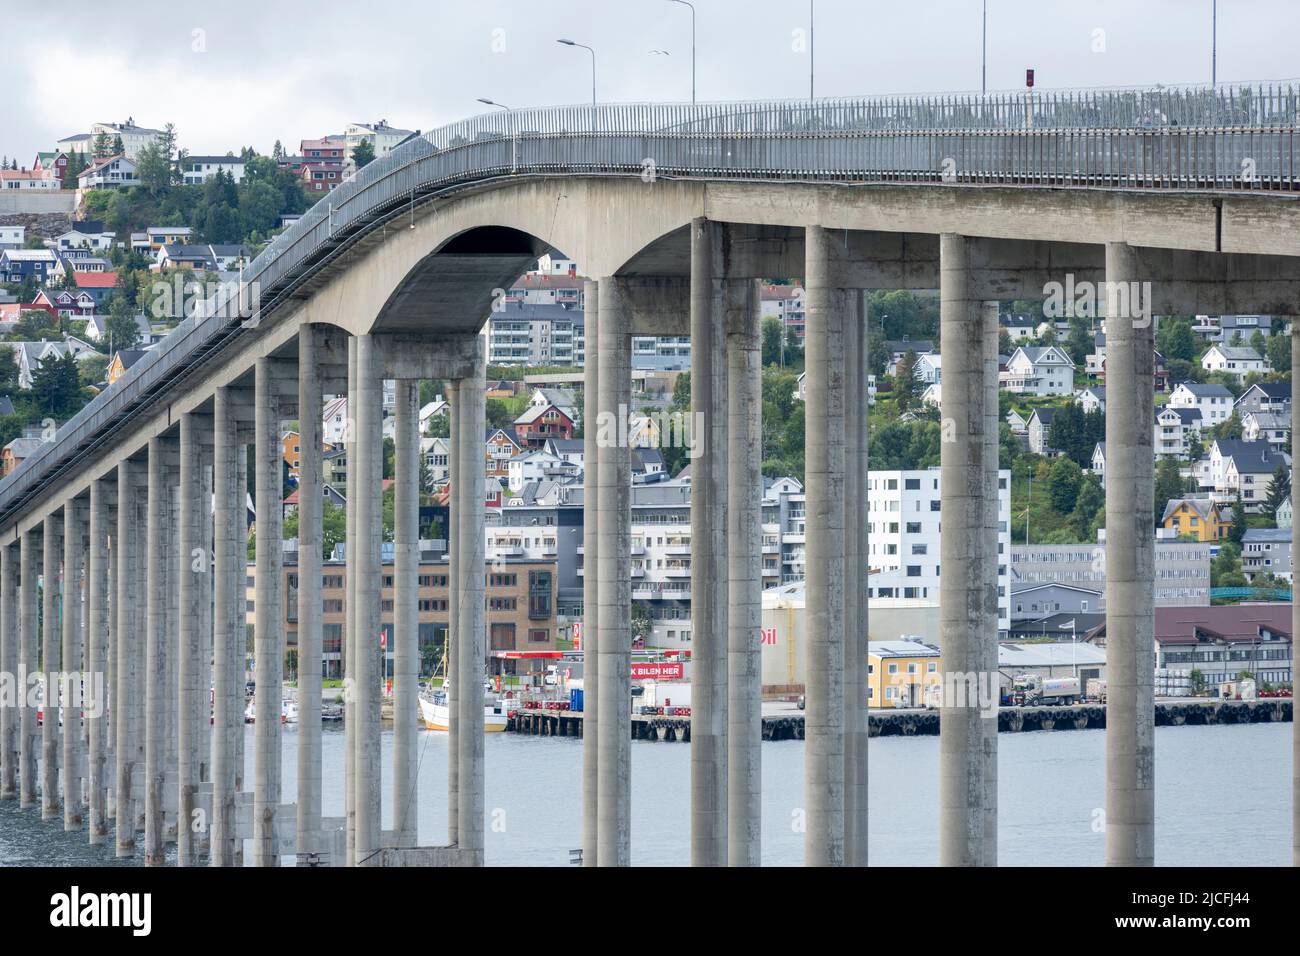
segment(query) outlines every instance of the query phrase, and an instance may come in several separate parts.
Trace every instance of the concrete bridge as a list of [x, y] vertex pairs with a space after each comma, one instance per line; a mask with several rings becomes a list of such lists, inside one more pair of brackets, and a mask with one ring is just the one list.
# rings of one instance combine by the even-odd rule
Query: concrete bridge
[[[587, 287], [585, 559], [587, 683], [583, 770], [584, 862], [627, 865], [630, 853], [630, 451], [605, 437], [630, 401], [630, 335], [691, 335], [693, 410], [705, 417], [704, 454], [693, 463], [692, 576], [695, 684], [691, 722], [691, 858], [696, 865], [759, 863], [760, 406], [759, 279], [803, 275], [807, 301], [807, 558], [806, 863], [864, 865], [866, 857], [866, 526], [865, 289], [939, 288], [943, 382], [941, 605], [945, 671], [974, 676], [997, 673], [997, 301], [1070, 289], [1070, 302], [1108, 314], [1107, 857], [1112, 864], [1154, 863], [1152, 314], [1248, 312], [1294, 315], [1300, 302], [1300, 222], [1296, 87], [1220, 88], [680, 106], [601, 106], [493, 113], [412, 139], [327, 196], [256, 259], [235, 292], [221, 291], [0, 484], [0, 670], [109, 674], [107, 713], [36, 724], [34, 708], [0, 708], [0, 793], [102, 843], [114, 813], [117, 854], [160, 864], [172, 839], [181, 865], [237, 863], [246, 837], [260, 866], [287, 856], [338, 864], [483, 863], [483, 734], [477, 694], [485, 655], [483, 453], [485, 355], [480, 330], [501, 292], [547, 248], [564, 249], [594, 278]], [[245, 447], [254, 446], [256, 489], [279, 489], [281, 420], [301, 420], [299, 671], [320, 672], [321, 408], [323, 393], [349, 395], [346, 817], [321, 817], [319, 687], [303, 683], [296, 795], [282, 790], [279, 706], [285, 620], [279, 508], [259, 509], [255, 633], [258, 719], [252, 780], [243, 779], [242, 697]], [[457, 704], [448, 772], [451, 846], [418, 847], [415, 826], [418, 379], [450, 379], [453, 406], [451, 672]], [[997, 733], [973, 699], [945, 701], [941, 747], [941, 863], [996, 864]], [[379, 630], [382, 381], [396, 379], [396, 705], [392, 832], [381, 825], [378, 662], [362, 650]], [[215, 686], [215, 720], [209, 732], [204, 690]]]

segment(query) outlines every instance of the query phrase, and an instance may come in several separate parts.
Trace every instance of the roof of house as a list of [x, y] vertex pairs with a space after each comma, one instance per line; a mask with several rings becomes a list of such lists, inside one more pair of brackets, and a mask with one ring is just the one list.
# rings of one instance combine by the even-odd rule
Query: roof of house
[[127, 349], [123, 350], [119, 350], [115, 353], [115, 357], [120, 361], [124, 368], [129, 369], [145, 355], [148, 350], [140, 349]]
[[1031, 420], [1037, 417], [1042, 425], [1046, 425], [1051, 423], [1057, 409], [1053, 407], [1035, 408], [1028, 419]]
[[239, 156], [234, 155], [214, 156], [199, 156], [191, 155], [186, 157], [186, 163], [216, 163], [232, 165], [245, 165], [247, 161]]
[[1036, 364], [1042, 361], [1050, 354], [1061, 357], [1062, 364], [1067, 364], [1073, 367], [1073, 363], [1064, 349], [1056, 346], [1020, 346], [1016, 350], [1023, 354], [1031, 363]]
[[1226, 359], [1240, 361], [1262, 361], [1260, 354], [1253, 348], [1246, 346], [1238, 346], [1238, 347], [1215, 344], [1209, 351], [1217, 351]]
[[1226, 396], [1232, 399], [1232, 393], [1226, 386], [1219, 384], [1206, 384], [1190, 382], [1183, 382], [1178, 385], [1175, 390], [1179, 388], [1185, 389], [1198, 399], [1209, 397], [1219, 397]]
[[1250, 528], [1245, 531], [1242, 542], [1261, 543], [1290, 543], [1292, 539], [1292, 528]]
[[120, 160], [134, 165], [133, 161], [128, 158], [123, 154], [118, 153], [95, 161], [88, 165], [85, 170], [78, 174], [79, 178], [90, 175], [103, 169], [114, 162]]
[[[1163, 522], [1185, 505], [1196, 512], [1202, 520], [1208, 520], [1210, 513], [1215, 507], [1215, 503], [1209, 495], [1189, 495], [1184, 497], [1171, 499], [1166, 503], [1164, 511], [1160, 520]], [[1227, 522], [1232, 521], [1232, 508], [1219, 508], [1219, 520]]]
[[911, 349], [919, 354], [934, 352], [934, 343], [929, 340], [914, 340], [904, 339], [885, 342], [885, 348], [891, 355], [896, 354], [902, 355]]
[[150, 236], [157, 235], [188, 235], [192, 233], [192, 228], [188, 226], [161, 226], [159, 227], [147, 227], [146, 234]]
[[1257, 382], [1248, 387], [1237, 401], [1239, 403], [1247, 398], [1252, 392], [1259, 391], [1267, 398], [1273, 401], [1289, 401], [1291, 397], [1290, 382]]
[[1248, 441], [1242, 439], [1216, 439], [1215, 443], [1220, 457], [1231, 458], [1234, 466], [1238, 473], [1260, 474], [1273, 472], [1280, 462], [1286, 462], [1286, 457], [1273, 449], [1266, 440]]
[[1291, 603], [1270, 603], [1210, 606], [1155, 607], [1155, 639], [1161, 643], [1196, 643], [1196, 631], [1205, 631], [1228, 640], [1258, 640], [1261, 627], [1290, 638], [1291, 632]]
[[3, 447], [16, 459], [24, 459], [29, 456], [39, 448], [43, 440], [39, 438], [17, 437]]
[[1253, 421], [1257, 427], [1265, 429], [1291, 429], [1291, 416], [1290, 412], [1260, 411], [1246, 413], [1245, 419]]
[[99, 272], [73, 271], [74, 282], [79, 289], [107, 289], [116, 287], [117, 277], [117, 272]]
[[4, 396], [0, 396], [0, 416], [9, 415], [14, 414], [14, 407], [11, 398], [6, 395]]

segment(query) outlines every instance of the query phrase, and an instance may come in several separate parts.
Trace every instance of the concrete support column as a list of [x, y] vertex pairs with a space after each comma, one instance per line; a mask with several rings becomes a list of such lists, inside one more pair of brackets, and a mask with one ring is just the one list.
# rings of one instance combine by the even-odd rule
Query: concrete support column
[[761, 320], [759, 284], [757, 280], [730, 284], [727, 323], [727, 482], [727, 709], [727, 860], [731, 866], [758, 866], [761, 862], [761, 746], [762, 514], [762, 403]]
[[[228, 387], [217, 388], [214, 399], [214, 526], [213, 611], [214, 615], [213, 788], [210, 863], [215, 866], [232, 866], [235, 858], [235, 770], [236, 738], [243, 735], [243, 707], [242, 652], [246, 619], [236, 609], [244, 604], [246, 557], [243, 535], [245, 522], [244, 503], [239, 496], [239, 466], [244, 446], [239, 443], [233, 391]], [[186, 552], [181, 548], [182, 561]]]
[[[719, 583], [727, 580], [727, 305], [722, 226], [699, 217], [691, 224], [690, 328], [691, 334], [691, 423], [703, 432], [692, 437], [700, 453], [691, 463], [691, 617], [693, 679], [691, 721], [691, 861], [693, 866], [721, 866], [727, 863], [727, 680], [728, 660], [727, 591]], [[629, 401], [608, 409], [621, 418], [627, 414]]]
[[448, 717], [448, 845], [456, 844], [459, 837], [459, 736], [460, 724], [454, 708], [453, 677], [460, 653], [459, 606], [456, 589], [459, 581], [459, 520], [464, 494], [460, 479], [458, 442], [461, 434], [461, 425], [459, 419], [459, 397], [456, 382], [451, 379], [446, 383], [447, 399], [451, 407], [449, 418], [449, 474], [450, 486], [448, 524], [446, 531], [448, 568], [448, 625], [443, 673], [444, 691], [451, 696]]
[[598, 865], [599, 665], [598, 589], [599, 547], [598, 522], [598, 462], [599, 454], [597, 418], [599, 395], [599, 283], [588, 279], [584, 284], [585, 322], [584, 402], [583, 413], [583, 522], [583, 611], [581, 636], [583, 659], [583, 835], [582, 842], [584, 867]]
[[806, 417], [813, 425], [806, 433], [806, 623], [807, 627], [805, 737], [805, 863], [811, 866], [842, 865], [844, 856], [844, 719], [843, 689], [844, 649], [845, 424], [844, 359], [845, 292], [834, 284], [831, 273], [831, 238], [824, 228], [812, 225], [806, 229], [805, 301], [806, 305]]
[[867, 539], [869, 490], [868, 485], [868, 382], [866, 309], [864, 294], [858, 290], [848, 292], [845, 332], [845, 454], [846, 458], [845, 491], [845, 593], [844, 708], [845, 747], [844, 766], [844, 862], [846, 866], [866, 867], [867, 829], [867, 757], [866, 663], [868, 628], [868, 571], [869, 549]]
[[[179, 697], [177, 727], [178, 815], [177, 861], [180, 866], [198, 865], [199, 836], [192, 825], [202, 773], [203, 749], [208, 721], [208, 682], [202, 679], [208, 668], [207, 635], [203, 627], [206, 619], [212, 573], [203, 529], [209, 518], [209, 497], [205, 497], [203, 446], [209, 443], [210, 419], [191, 412], [180, 416], [179, 485], [180, 494], [179, 577], [180, 604], [178, 646]], [[279, 491], [279, 471], [275, 488]]]
[[454, 702], [460, 722], [458, 734], [458, 772], [459, 798], [457, 843], [466, 856], [466, 863], [481, 866], [484, 861], [484, 694], [482, 682], [486, 657], [485, 532], [484, 490], [486, 479], [483, 445], [486, 417], [486, 340], [480, 337], [474, 375], [457, 382], [458, 428], [455, 451], [460, 459], [457, 470], [463, 491], [458, 514], [456, 599], [458, 606], [459, 644], [457, 650]]
[[[1300, 866], [1300, 721], [1295, 718], [1293, 696], [1292, 811], [1293, 866]], [[1292, 435], [1300, 435], [1300, 403], [1295, 400], [1295, 383], [1300, 383], [1300, 316], [1291, 316], [1290, 320], [1291, 328], [1291, 378], [1293, 393], [1291, 413], [1292, 419]], [[1300, 502], [1300, 483], [1293, 479], [1291, 489], [1293, 510], [1292, 527], [1293, 555], [1295, 542], [1300, 540], [1300, 512], [1295, 511]], [[1299, 633], [1295, 627], [1300, 624], [1300, 601], [1296, 601], [1293, 593], [1292, 610], [1292, 635]], [[1292, 684], [1294, 689], [1296, 666], [1294, 650], [1292, 656]], [[1296, 450], [1293, 442], [1293, 457]]]
[[89, 547], [88, 551], [86, 652], [87, 665], [86, 683], [90, 696], [87, 709], [88, 740], [87, 781], [89, 816], [89, 842], [94, 846], [107, 839], [105, 758], [106, 742], [111, 727], [107, 717], [109, 659], [108, 654], [108, 557], [107, 540], [109, 525], [107, 492], [103, 480], [95, 480], [90, 485], [88, 527]]
[[1135, 249], [1123, 242], [1106, 244], [1107, 415], [1106, 420], [1106, 618], [1107, 650], [1106, 809], [1107, 861], [1108, 865], [1149, 866], [1154, 864], [1154, 492], [1153, 435], [1154, 398], [1153, 325], [1150, 315], [1141, 316], [1135, 292], [1140, 279]]
[[[38, 572], [37, 561], [40, 546], [36, 531], [28, 530], [20, 537], [20, 596], [19, 627], [20, 673], [24, 675], [25, 690], [30, 689], [35, 677], [39, 673], [37, 616]], [[21, 708], [19, 743], [20, 807], [25, 809], [37, 806], [36, 768], [39, 733], [36, 716], [37, 708], [30, 705], [31, 694], [25, 694], [26, 705]]]
[[143, 644], [139, 624], [139, 525], [137, 519], [137, 501], [141, 467], [128, 458], [118, 464], [118, 492], [117, 527], [113, 542], [116, 569], [115, 594], [116, 638], [115, 689], [112, 701], [115, 729], [116, 782], [114, 790], [116, 817], [116, 852], [118, 857], [131, 857], [135, 854], [136, 796], [133, 791], [133, 779], [138, 758], [141, 695], [139, 681], [144, 666], [137, 660]]
[[419, 381], [405, 378], [396, 382], [395, 452], [394, 463], [395, 478], [394, 653], [393, 709], [394, 733], [393, 780], [393, 827], [400, 847], [418, 846], [418, 782], [416, 777], [419, 655], [419, 627], [418, 604], [420, 464]]
[[[17, 571], [17, 551], [11, 544], [5, 544], [0, 547], [0, 671], [16, 678], [19, 673], [18, 623], [17, 607], [19, 598], [19, 585]], [[0, 800], [14, 799], [17, 794], [17, 747], [19, 711], [16, 705], [26, 693], [25, 681], [15, 681], [15, 691], [18, 696], [14, 702], [15, 706], [0, 706]]]
[[997, 867], [998, 851], [998, 729], [997, 708], [1000, 702], [998, 655], [999, 608], [998, 604], [999, 530], [999, 426], [998, 369], [999, 303], [995, 300], [981, 302], [983, 345], [983, 385], [985, 389], [983, 436], [986, 444], [983, 475], [985, 487], [983, 533], [980, 540], [986, 569], [983, 616], [988, 637], [980, 642], [979, 649], [982, 655], [980, 672], [988, 675], [988, 706], [981, 709], [981, 758], [983, 770], [983, 867]]
[[297, 840], [299, 861], [304, 853], [320, 851], [322, 772], [321, 694], [323, 631], [322, 610], [323, 468], [323, 397], [321, 383], [320, 326], [306, 324], [299, 331], [299, 375], [298, 384], [300, 447], [298, 529], [298, 705]]
[[[990, 490], [987, 474], [991, 446], [986, 439], [988, 389], [985, 355], [987, 313], [973, 292], [972, 241], [960, 235], [943, 234], [940, 247], [941, 349], [945, 357], [942, 403], [941, 473], [940, 618], [945, 692], [941, 710], [940, 769], [940, 863], [949, 866], [979, 866], [985, 862], [985, 801], [984, 718], [981, 703], [987, 704], [987, 686], [997, 687], [997, 670], [989, 671], [986, 644], [996, 641], [996, 538], [991, 556], [987, 544], [985, 503]], [[994, 617], [988, 618], [990, 587]]]
[[63, 517], [50, 514], [43, 521], [42, 626], [42, 669], [44, 676], [44, 690], [41, 735], [42, 743], [42, 820], [57, 820], [61, 815], [58, 787], [61, 743], [58, 715], [60, 706], [61, 640], [60, 562], [62, 547]]
[[281, 491], [283, 450], [280, 439], [280, 391], [272, 358], [259, 358], [255, 368], [255, 481], [256, 495], [255, 696], [254, 821], [254, 863], [258, 866], [279, 866], [280, 850], [276, 836], [275, 819], [281, 797], [281, 704], [284, 644], [283, 637], [282, 522]]
[[[240, 503], [238, 511], [236, 553], [238, 562], [231, 574], [235, 577], [233, 592], [232, 629], [237, 641], [232, 650], [232, 669], [235, 675], [236, 696], [239, 710], [231, 717], [238, 727], [235, 732], [234, 777], [234, 788], [236, 795], [246, 792], [246, 749], [243, 714], [245, 697], [243, 687], [249, 673], [246, 574], [249, 527], [249, 510], [248, 437], [252, 437], [252, 430], [240, 428], [242, 439], [237, 448], [237, 499]], [[234, 841], [234, 867], [244, 866], [244, 840]]]
[[601, 432], [598, 451], [598, 567], [587, 571], [598, 575], [598, 630], [600, 727], [598, 781], [598, 863], [601, 867], [630, 865], [631, 722], [630, 717], [631, 598], [630, 575], [631, 515], [630, 451], [625, 442], [620, 442], [620, 420], [630, 407], [631, 377], [630, 364], [631, 312], [619, 279], [608, 277], [599, 279], [598, 354], [587, 354], [587, 362], [598, 361], [599, 390], [596, 423]]
[[358, 486], [357, 401], [357, 337], [352, 336], [347, 339], [347, 411], [344, 434], [345, 456], [348, 463], [347, 497], [345, 519], [345, 625], [343, 658], [344, 668], [344, 714], [345, 750], [344, 801], [346, 824], [346, 866], [356, 865], [356, 811], [355, 802], [356, 770], [355, 766], [357, 729], [356, 710], [356, 640], [358, 626], [357, 577], [357, 559], [359, 547], [357, 535], [357, 516], [360, 496], [353, 493]]
[[[145, 866], [162, 866], [165, 861], [164, 795], [166, 771], [165, 715], [167, 699], [174, 690], [167, 683], [170, 636], [165, 630], [168, 594], [165, 588], [171, 497], [169, 470], [173, 441], [156, 435], [148, 442], [147, 486], [147, 513], [145, 535], [146, 580], [145, 599], [145, 753], [144, 792], [145, 810], [144, 856]], [[178, 840], [186, 842], [189, 827], [179, 826]], [[179, 672], [183, 688], [188, 673], [182, 660]], [[183, 807], [177, 818], [188, 823], [188, 816]], [[182, 720], [181, 733], [187, 730]]]
[[85, 521], [82, 506], [76, 499], [69, 499], [64, 506], [64, 540], [63, 556], [64, 578], [62, 617], [62, 652], [63, 670], [68, 677], [69, 698], [64, 700], [62, 710], [63, 729], [62, 784], [65, 832], [80, 830], [83, 824], [82, 769], [83, 765], [82, 712], [89, 714], [90, 708], [81, 691], [90, 686], [90, 675], [84, 672], [82, 637], [83, 580], [85, 537]]
[[370, 335], [356, 337], [355, 412], [350, 412], [355, 424], [355, 450], [349, 461], [349, 503], [355, 503], [357, 550], [348, 560], [355, 573], [356, 629], [353, 642], [355, 715], [354, 750], [355, 863], [363, 866], [381, 848], [380, 805], [380, 755], [379, 638], [381, 623], [381, 579], [380, 544], [382, 533], [382, 377], [376, 343]]

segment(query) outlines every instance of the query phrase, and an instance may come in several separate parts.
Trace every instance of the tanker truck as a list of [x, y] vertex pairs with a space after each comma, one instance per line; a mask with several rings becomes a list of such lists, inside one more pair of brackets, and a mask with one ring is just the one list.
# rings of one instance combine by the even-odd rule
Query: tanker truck
[[1010, 698], [1011, 704], [1015, 706], [1035, 706], [1043, 704], [1073, 704], [1081, 697], [1081, 685], [1078, 677], [1046, 678], [1036, 674], [1022, 674], [1014, 676]]

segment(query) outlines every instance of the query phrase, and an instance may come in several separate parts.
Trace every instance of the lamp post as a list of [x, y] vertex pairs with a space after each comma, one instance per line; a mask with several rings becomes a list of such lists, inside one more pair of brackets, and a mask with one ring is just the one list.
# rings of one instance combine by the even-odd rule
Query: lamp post
[[498, 103], [488, 98], [478, 98], [477, 102], [504, 110], [509, 110], [509, 107], [503, 104]]
[[596, 61], [595, 52], [592, 47], [578, 43], [569, 39], [558, 39], [556, 42], [563, 45], [585, 49], [591, 54], [592, 74], [592, 103], [594, 107], [597, 103], [596, 92]]
[[981, 93], [986, 94], [987, 33], [987, 0], [983, 0], [982, 9], [982, 47], [981, 70]]
[[668, 0], [672, 2], [686, 6], [690, 9], [691, 13], [692, 55], [691, 62], [692, 84], [692, 104], [696, 103], [696, 12], [693, 4], [686, 0]]

